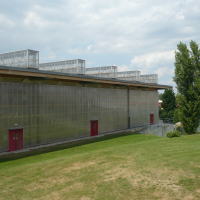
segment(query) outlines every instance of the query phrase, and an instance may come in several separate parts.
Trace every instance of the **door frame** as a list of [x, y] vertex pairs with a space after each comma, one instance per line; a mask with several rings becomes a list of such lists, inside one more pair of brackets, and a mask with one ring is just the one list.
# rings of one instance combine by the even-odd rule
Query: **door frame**
[[[150, 121], [150, 125], [154, 125], [154, 114], [150, 114]], [[153, 117], [153, 120], [151, 120], [152, 118], [151, 117]], [[152, 123], [152, 121], [153, 121], [153, 122]]]
[[23, 148], [21, 149], [24, 149], [24, 127], [11, 127], [13, 128], [8, 128], [8, 152], [10, 149], [10, 143], [9, 139], [10, 131], [17, 130], [22, 130], [22, 140]]
[[[93, 137], [95, 136], [91, 136], [91, 125], [92, 121], [97, 121], [98, 125], [98, 131], [99, 129], [99, 120], [95, 118], [96, 119], [91, 119], [90, 122], [90, 136]], [[97, 133], [97, 135], [98, 135], [98, 134]]]

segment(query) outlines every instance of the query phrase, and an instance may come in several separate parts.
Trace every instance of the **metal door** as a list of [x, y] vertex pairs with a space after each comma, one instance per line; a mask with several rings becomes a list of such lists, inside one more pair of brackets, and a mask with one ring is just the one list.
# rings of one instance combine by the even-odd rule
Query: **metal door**
[[16, 129], [14, 130], [9, 130], [9, 151], [14, 151], [18, 150], [23, 149], [23, 129]]
[[153, 125], [154, 123], [154, 114], [150, 114], [150, 124]]
[[98, 135], [98, 120], [94, 121], [91, 121], [91, 136], [92, 136]]

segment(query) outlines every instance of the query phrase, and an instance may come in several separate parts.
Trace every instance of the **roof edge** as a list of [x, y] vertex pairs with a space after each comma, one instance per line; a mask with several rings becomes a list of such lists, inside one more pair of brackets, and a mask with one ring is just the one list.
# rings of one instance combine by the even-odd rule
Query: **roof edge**
[[152, 83], [147, 83], [136, 81], [130, 81], [122, 80], [115, 78], [105, 78], [95, 77], [87, 75], [79, 74], [72, 74], [64, 73], [49, 71], [40, 70], [36, 69], [24, 68], [11, 67], [5, 66], [0, 66], [0, 75], [5, 75], [20, 76], [37, 77], [50, 78], [66, 80], [73, 81], [84, 81], [88, 82], [88, 81], [96, 83], [109, 84], [118, 85], [142, 87], [146, 88], [165, 89], [173, 89], [173, 87], [168, 85], [164, 85]]

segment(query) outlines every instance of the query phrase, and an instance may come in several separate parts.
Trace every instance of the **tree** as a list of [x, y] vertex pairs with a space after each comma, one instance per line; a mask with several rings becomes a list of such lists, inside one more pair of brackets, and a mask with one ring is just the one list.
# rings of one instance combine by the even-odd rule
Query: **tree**
[[190, 46], [191, 52], [187, 47], [187, 45], [180, 42], [177, 46], [178, 51], [175, 52], [175, 72], [174, 81], [176, 82], [179, 95], [179, 117], [182, 124], [183, 128], [187, 134], [193, 134], [195, 133], [199, 123], [199, 119], [200, 109], [199, 110], [200, 104], [200, 81], [199, 77], [200, 71], [200, 51], [196, 42], [192, 41], [190, 42]]
[[174, 112], [173, 121], [174, 119], [174, 124], [178, 122], [180, 122], [180, 121], [179, 117], [180, 119], [179, 114], [179, 109], [177, 107]]
[[180, 103], [180, 96], [181, 96], [178, 92], [176, 95], [176, 108], [174, 112], [173, 121], [174, 119], [174, 124], [178, 122], [180, 122], [180, 116], [179, 118], [180, 114], [179, 107], [178, 107]]
[[163, 101], [161, 105], [161, 106], [164, 110], [165, 112], [169, 113], [170, 111], [174, 111], [176, 107], [176, 103], [175, 92], [174, 94], [173, 90], [169, 89], [166, 89], [163, 94], [162, 97], [162, 101]]
[[164, 94], [160, 93], [159, 94], [159, 99], [162, 100], [162, 95]]
[[163, 110], [164, 109], [159, 108], [159, 116], [161, 119], [168, 118], [168, 113]]

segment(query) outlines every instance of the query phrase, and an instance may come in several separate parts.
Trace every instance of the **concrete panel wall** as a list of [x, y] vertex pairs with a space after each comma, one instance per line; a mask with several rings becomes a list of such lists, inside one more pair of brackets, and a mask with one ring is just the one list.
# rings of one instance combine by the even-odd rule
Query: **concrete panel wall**
[[166, 135], [166, 133], [170, 132], [168, 131], [173, 131], [174, 129], [174, 124], [167, 124], [165, 125], [156, 127], [158, 126], [155, 126], [155, 128], [146, 130], [143, 132], [146, 134], [157, 135], [155, 136], [165, 137]]
[[[5, 151], [9, 149], [8, 138], [8, 128], [21, 126], [24, 127], [24, 147], [31, 146], [76, 138], [84, 137], [90, 135], [90, 120], [94, 119], [98, 119], [99, 123], [99, 134], [126, 129], [128, 128], [128, 89], [122, 89], [75, 86], [55, 85], [24, 83], [0, 82], [0, 151]], [[136, 126], [148, 123], [150, 114], [155, 114], [155, 123], [158, 119], [158, 95], [157, 91], [148, 91], [130, 90], [130, 112], [131, 126]]]
[[130, 90], [130, 127], [133, 128], [138, 126], [142, 126], [150, 123], [150, 114], [154, 114], [154, 121], [156, 124], [159, 120], [159, 116], [158, 97], [158, 92], [156, 91], [150, 91], [134, 90]]

